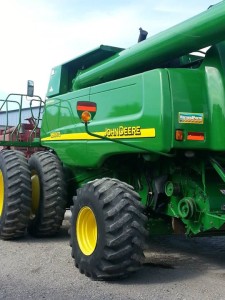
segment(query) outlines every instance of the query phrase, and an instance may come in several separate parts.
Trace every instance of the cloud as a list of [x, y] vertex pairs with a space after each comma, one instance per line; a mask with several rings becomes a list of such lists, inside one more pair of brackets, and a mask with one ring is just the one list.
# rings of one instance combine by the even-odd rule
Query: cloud
[[51, 67], [64, 62], [76, 56], [93, 49], [102, 44], [106, 44], [125, 47], [135, 43], [138, 37], [138, 29], [141, 24], [138, 18], [137, 10], [133, 6], [110, 9], [104, 11], [96, 9], [86, 11], [81, 17], [77, 11], [73, 16], [67, 18], [66, 14], [68, 10], [60, 11], [58, 7], [53, 7], [52, 2], [43, 6], [39, 5], [35, 2], [28, 2], [24, 0], [16, 1], [11, 0], [3, 6], [0, 5], [0, 26], [4, 29], [1, 36], [2, 41], [5, 46], [1, 49], [0, 65], [1, 69], [0, 76], [1, 84], [4, 91], [25, 92], [27, 79], [35, 79], [35, 91], [44, 97], [47, 87]]
[[87, 0], [40, 0], [36, 1], [24, 0], [8, 0], [0, 2], [1, 53], [0, 60], [0, 77], [2, 93], [0, 91], [0, 97], [7, 92], [25, 92], [26, 88], [26, 79], [33, 79], [35, 82], [35, 92], [44, 97], [47, 88], [49, 76], [52, 67], [69, 60], [76, 56], [91, 50], [101, 44], [106, 44], [121, 47], [128, 47], [137, 42], [139, 32], [137, 28], [142, 27], [149, 31], [149, 35], [153, 35], [205, 9], [209, 3], [213, 4], [214, 0], [200, 1], [189, 0], [186, 4], [179, 1], [171, 0], [168, 7], [168, 1], [161, 0], [156, 2], [145, 0], [138, 2], [134, 0], [113, 1], [97, 0], [93, 1]]

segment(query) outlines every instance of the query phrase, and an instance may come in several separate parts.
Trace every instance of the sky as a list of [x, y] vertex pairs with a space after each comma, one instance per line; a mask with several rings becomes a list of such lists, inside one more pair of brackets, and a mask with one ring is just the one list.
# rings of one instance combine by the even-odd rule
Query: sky
[[27, 79], [34, 80], [35, 86], [35, 93], [45, 99], [51, 68], [61, 64], [95, 48], [102, 44], [107, 45], [128, 48], [137, 42], [140, 27], [148, 31], [150, 37], [205, 10], [211, 5], [218, 3], [221, 0], [191, 0], [187, 1], [175, 0], [141, 0], [116, 0], [110, 1], [102, 0], [0, 0], [0, 39], [1, 43], [0, 52], [0, 99], [4, 99], [9, 92], [26, 93]]

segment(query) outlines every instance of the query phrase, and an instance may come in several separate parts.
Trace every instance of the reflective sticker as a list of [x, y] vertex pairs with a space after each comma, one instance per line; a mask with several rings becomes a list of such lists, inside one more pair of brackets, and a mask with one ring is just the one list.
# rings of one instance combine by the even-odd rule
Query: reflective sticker
[[193, 113], [183, 112], [179, 112], [178, 121], [179, 123], [190, 124], [204, 124], [204, 114], [202, 113]]

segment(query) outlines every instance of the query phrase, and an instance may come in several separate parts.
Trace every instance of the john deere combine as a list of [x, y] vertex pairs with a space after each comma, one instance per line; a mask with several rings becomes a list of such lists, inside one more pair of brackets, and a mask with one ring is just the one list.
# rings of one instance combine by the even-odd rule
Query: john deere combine
[[[65, 209], [71, 205], [72, 214], [70, 231], [72, 255], [80, 272], [94, 279], [107, 280], [125, 276], [139, 268], [144, 258], [143, 251], [147, 235], [177, 233], [190, 236], [225, 235], [225, 27], [225, 3], [221, 2], [195, 17], [143, 41], [126, 50], [105, 45], [52, 69], [39, 136], [34, 136], [39, 126], [34, 127], [26, 141], [19, 141], [21, 123], [7, 135], [8, 126], [3, 130], [0, 145], [5, 148], [0, 152], [0, 235], [4, 240], [21, 236], [27, 231], [36, 236], [47, 236], [57, 233], [62, 222]], [[14, 150], [24, 146], [33, 148], [42, 147], [42, 151], [35, 151], [27, 161], [22, 151]], [[198, 50], [207, 47], [206, 54]]]

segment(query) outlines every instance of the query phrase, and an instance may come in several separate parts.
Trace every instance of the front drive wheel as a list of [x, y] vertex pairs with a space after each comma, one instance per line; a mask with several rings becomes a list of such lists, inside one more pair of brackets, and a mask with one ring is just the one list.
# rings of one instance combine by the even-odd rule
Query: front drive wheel
[[80, 272], [95, 280], [111, 280], [126, 276], [130, 273], [139, 269], [144, 259], [143, 251], [147, 232], [144, 227], [147, 218], [143, 213], [143, 208], [141, 204], [139, 195], [135, 192], [131, 186], [116, 179], [104, 178], [91, 181], [77, 191], [77, 197], [74, 197], [74, 205], [71, 209], [72, 213], [70, 233], [71, 237], [72, 256], [75, 260], [75, 265], [79, 268]]

